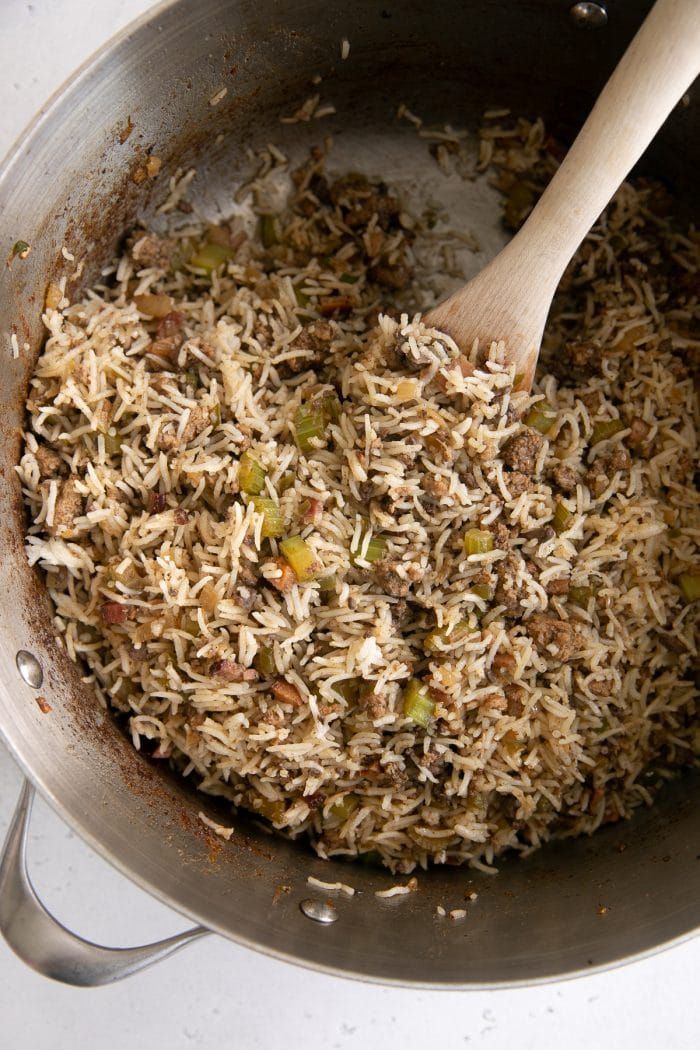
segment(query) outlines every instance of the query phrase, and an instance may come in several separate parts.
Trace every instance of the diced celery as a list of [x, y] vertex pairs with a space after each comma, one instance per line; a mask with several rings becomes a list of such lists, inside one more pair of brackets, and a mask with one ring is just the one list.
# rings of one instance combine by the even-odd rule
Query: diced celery
[[533, 405], [529, 410], [524, 419], [524, 423], [528, 426], [535, 429], [544, 435], [548, 433], [552, 428], [557, 417], [557, 413], [550, 404], [546, 400], [542, 400]]
[[428, 688], [416, 679], [410, 679], [404, 692], [403, 713], [415, 723], [426, 729], [434, 715], [435, 703], [431, 698]]
[[574, 516], [570, 510], [559, 500], [556, 505], [552, 521], [552, 525], [557, 535], [560, 535], [570, 528], [574, 520]]
[[678, 581], [684, 597], [687, 603], [691, 603], [700, 599], [700, 575], [696, 572], [689, 572], [680, 574]]
[[470, 529], [465, 533], [464, 540], [464, 549], [467, 555], [472, 555], [490, 552], [494, 546], [493, 537], [491, 533], [485, 530], [475, 529]]
[[274, 652], [272, 646], [263, 646], [257, 652], [253, 660], [254, 666], [259, 673], [265, 677], [269, 677], [275, 674], [277, 669], [274, 657]]
[[106, 455], [113, 456], [120, 454], [123, 442], [121, 436], [115, 433], [108, 431], [104, 436], [104, 443]]
[[281, 823], [284, 817], [285, 811], [285, 806], [283, 800], [272, 800], [264, 798], [258, 798], [255, 803], [255, 807], [252, 812], [262, 816], [274, 824]]
[[323, 594], [327, 594], [334, 593], [336, 589], [336, 575], [330, 575], [319, 580], [319, 591]]
[[279, 504], [269, 498], [258, 495], [254, 495], [251, 499], [257, 513], [262, 514], [263, 518], [263, 523], [261, 533], [262, 538], [275, 538], [279, 536], [283, 533], [283, 522], [281, 510]]
[[590, 445], [594, 445], [604, 440], [608, 440], [626, 428], [626, 424], [621, 420], [616, 419], [612, 420], [607, 420], [598, 422], [594, 425], [590, 441]]
[[314, 439], [318, 438], [323, 439], [326, 431], [326, 418], [321, 406], [301, 405], [297, 411], [295, 418], [295, 425], [296, 441], [300, 451], [307, 455], [315, 450]]
[[463, 640], [473, 632], [468, 620], [464, 619], [454, 625], [451, 630], [446, 626], [434, 629], [427, 634], [424, 641], [424, 649], [431, 652], [440, 651], [441, 646], [452, 644]]
[[316, 578], [323, 568], [313, 551], [303, 538], [297, 535], [281, 541], [280, 546], [280, 551], [294, 572], [299, 582], [308, 582]]
[[362, 685], [362, 680], [356, 677], [339, 681], [333, 684], [333, 690], [345, 700], [351, 703], [357, 701]]
[[359, 803], [358, 797], [352, 793], [348, 793], [336, 801], [330, 808], [329, 812], [332, 817], [342, 822], [348, 819], [357, 808]]
[[470, 591], [485, 601], [490, 601], [493, 596], [493, 588], [488, 584], [476, 584], [469, 587]]
[[[385, 537], [380, 534], [374, 534], [369, 541], [363, 560], [369, 563], [373, 563], [382, 559], [386, 553], [387, 545], [387, 541]], [[361, 536], [357, 549], [351, 550], [351, 559], [354, 565], [361, 556], [364, 544], [364, 538], [365, 534]]]
[[254, 495], [258, 495], [263, 491], [265, 480], [265, 470], [249, 451], [245, 451], [240, 457], [239, 466], [239, 486], [241, 491], [247, 494]]
[[198, 270], [211, 274], [229, 260], [234, 257], [235, 253], [232, 249], [219, 244], [207, 242], [197, 251], [190, 257], [189, 262], [190, 266]]
[[280, 495], [287, 491], [287, 490], [293, 486], [295, 479], [295, 474], [292, 472], [286, 472], [281, 478], [277, 485], [277, 489]]
[[586, 607], [589, 600], [594, 596], [594, 591], [592, 587], [584, 585], [579, 586], [570, 586], [568, 594], [568, 598], [572, 603], [582, 607]]

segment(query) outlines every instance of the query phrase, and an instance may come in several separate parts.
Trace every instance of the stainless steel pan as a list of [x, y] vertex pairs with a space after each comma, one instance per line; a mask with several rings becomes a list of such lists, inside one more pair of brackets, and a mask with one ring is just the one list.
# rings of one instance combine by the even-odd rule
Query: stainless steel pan
[[[461, 987], [533, 982], [609, 966], [687, 938], [700, 923], [700, 817], [698, 780], [688, 777], [668, 789], [658, 806], [587, 840], [551, 845], [526, 861], [506, 862], [495, 879], [452, 868], [422, 874], [418, 892], [393, 904], [373, 896], [389, 877], [368, 868], [319, 861], [305, 849], [239, 821], [229, 845], [211, 836], [196, 817], [200, 808], [216, 814], [215, 806], [139, 756], [98, 704], [54, 640], [50, 609], [40, 579], [24, 562], [22, 506], [15, 476], [27, 383], [41, 342], [40, 314], [46, 282], [65, 271], [61, 245], [90, 260], [83, 280], [89, 282], [134, 218], [152, 214], [167, 175], [180, 166], [196, 163], [195, 196], [213, 214], [226, 203], [247, 146], [272, 141], [297, 151], [332, 130], [343, 154], [379, 171], [383, 158], [402, 156], [408, 168], [416, 156], [415, 134], [393, 118], [402, 100], [427, 118], [465, 123], [493, 103], [544, 116], [555, 133], [575, 130], [649, 6], [646, 0], [611, 0], [608, 25], [589, 31], [599, 5], [550, 0], [427, 0], [277, 3], [272, 0], [173, 0], [139, 21], [92, 59], [46, 107], [0, 171], [0, 240], [3, 256], [20, 237], [33, 245], [29, 257], [0, 268], [0, 330], [2, 334], [0, 481], [0, 732], [30, 780], [79, 833], [134, 881], [200, 924], [253, 948], [319, 969], [384, 982]], [[197, 934], [121, 955], [79, 941], [44, 914], [22, 873], [22, 835], [28, 799], [26, 794], [0, 872], [0, 926], [15, 949], [40, 971], [74, 983], [100, 983], [130, 972]], [[692, 98], [669, 121], [641, 166], [668, 181], [689, 213], [700, 148], [697, 102]], [[339, 117], [302, 129], [280, 125], [277, 116], [304, 100], [316, 72]], [[362, 893], [331, 906], [305, 883], [308, 875], [353, 883]], [[463, 925], [435, 920], [436, 905], [459, 906], [468, 888], [480, 894]], [[164, 159], [163, 177], [139, 185], [130, 177], [148, 151]], [[11, 360], [8, 332], [29, 348]], [[340, 62], [341, 38], [351, 41], [350, 60]], [[208, 102], [223, 86], [229, 90], [218, 107]], [[52, 709], [45, 715], [36, 702], [40, 694]]]

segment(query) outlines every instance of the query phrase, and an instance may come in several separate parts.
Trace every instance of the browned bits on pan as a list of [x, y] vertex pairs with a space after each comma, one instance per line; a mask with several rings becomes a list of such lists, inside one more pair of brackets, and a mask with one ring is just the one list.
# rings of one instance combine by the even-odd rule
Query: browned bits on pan
[[279, 677], [270, 687], [273, 694], [277, 699], [294, 707], [297, 708], [303, 705], [303, 699], [298, 688], [284, 679]]
[[119, 143], [123, 145], [127, 140], [133, 131], [134, 125], [131, 119], [131, 116], [128, 116], [126, 125], [120, 130], [118, 137]]
[[102, 620], [105, 624], [112, 625], [124, 623], [128, 619], [129, 613], [129, 607], [125, 604], [117, 602], [107, 602], [101, 606], [100, 612]]

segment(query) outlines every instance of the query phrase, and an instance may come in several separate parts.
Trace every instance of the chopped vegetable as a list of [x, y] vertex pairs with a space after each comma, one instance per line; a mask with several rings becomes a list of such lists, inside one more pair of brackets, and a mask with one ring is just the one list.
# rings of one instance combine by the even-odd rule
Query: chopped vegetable
[[689, 604], [700, 599], [700, 573], [693, 572], [679, 574], [678, 581], [684, 597]]
[[314, 438], [324, 439], [327, 420], [321, 406], [302, 406], [297, 411], [295, 418], [296, 441], [300, 451], [306, 455], [315, 450]]
[[199, 385], [199, 376], [195, 370], [188, 370], [183, 373], [183, 377], [185, 381], [186, 386], [192, 387], [193, 389], [197, 389]]
[[260, 815], [274, 824], [278, 824], [282, 822], [285, 814], [285, 806], [283, 801], [279, 800], [272, 800], [265, 798], [256, 798], [255, 803], [255, 807], [252, 812]]
[[557, 413], [550, 404], [546, 400], [542, 400], [533, 405], [528, 412], [524, 419], [525, 424], [543, 434], [547, 434], [552, 428], [557, 417]]
[[491, 533], [485, 530], [474, 529], [470, 529], [465, 533], [464, 540], [464, 549], [467, 555], [471, 555], [485, 553], [492, 551], [494, 546], [493, 537]]
[[352, 793], [348, 793], [335, 802], [330, 808], [329, 813], [335, 818], [342, 822], [348, 819], [357, 808], [359, 803], [358, 797]]
[[202, 589], [199, 594], [199, 599], [201, 607], [207, 615], [212, 616], [215, 614], [219, 600], [219, 596], [213, 584], [207, 583]]
[[556, 505], [552, 521], [552, 525], [557, 535], [560, 535], [570, 528], [574, 520], [574, 516], [570, 510], [559, 500]]
[[493, 590], [490, 584], [476, 584], [470, 587], [470, 591], [485, 601], [490, 601], [493, 596]]
[[118, 434], [111, 431], [108, 431], [104, 436], [105, 455], [112, 456], [117, 455], [121, 452], [122, 444], [123, 444], [122, 439]]
[[144, 314], [148, 317], [161, 319], [173, 312], [174, 303], [170, 295], [149, 293], [144, 293], [133, 296], [133, 301], [140, 313]]
[[263, 521], [261, 533], [262, 538], [274, 538], [279, 536], [284, 532], [282, 515], [280, 507], [274, 500], [258, 495], [253, 495], [251, 500], [257, 513], [263, 515]]
[[456, 833], [447, 831], [438, 835], [434, 834], [428, 834], [413, 826], [409, 826], [406, 830], [410, 838], [421, 848], [434, 853], [446, 849], [449, 845], [458, 840]]
[[592, 587], [584, 585], [579, 586], [572, 586], [569, 588], [568, 595], [569, 600], [578, 606], [585, 607], [590, 599], [594, 596], [594, 591]]
[[31, 251], [31, 247], [29, 243], [23, 240], [18, 240], [13, 246], [11, 253], [11, 259], [18, 257], [23, 260], [26, 259]]
[[351, 703], [357, 701], [362, 685], [362, 679], [355, 677], [353, 678], [345, 679], [334, 683], [332, 689], [345, 700]]
[[194, 638], [199, 637], [201, 630], [198, 619], [190, 613], [188, 613], [181, 616], [179, 624], [179, 629]]
[[274, 657], [274, 652], [272, 646], [263, 646], [258, 651], [253, 661], [254, 666], [263, 677], [269, 677], [277, 673], [277, 669]]
[[207, 242], [189, 258], [189, 265], [193, 268], [204, 271], [208, 274], [211, 274], [235, 255], [234, 250], [215, 243]]
[[250, 495], [259, 495], [264, 488], [266, 472], [259, 462], [255, 459], [248, 450], [241, 455], [239, 463], [239, 486], [241, 491]]
[[299, 582], [308, 582], [316, 578], [322, 570], [322, 566], [311, 548], [301, 536], [292, 536], [280, 542], [280, 550], [294, 572]]
[[333, 593], [336, 588], [336, 575], [330, 575], [319, 580], [319, 591], [323, 594]]
[[339, 399], [336, 394], [331, 393], [323, 396], [321, 400], [320, 407], [323, 416], [326, 423], [338, 421], [341, 411], [341, 404]]
[[310, 299], [309, 295], [302, 289], [294, 287], [296, 288], [294, 289], [297, 306], [303, 308], [309, 305]]
[[427, 728], [434, 714], [435, 704], [431, 698], [428, 688], [416, 679], [410, 679], [404, 692], [403, 714], [423, 728]]
[[[363, 560], [369, 563], [373, 563], [380, 560], [386, 552], [387, 546], [387, 541], [385, 537], [380, 534], [374, 534], [369, 541]], [[361, 536], [357, 549], [351, 550], [351, 559], [354, 565], [360, 557], [364, 544], [364, 538], [365, 534]]]
[[277, 244], [279, 239], [277, 233], [275, 217], [273, 214], [261, 214], [259, 221], [259, 233], [261, 242], [264, 248], [268, 249]]
[[465, 637], [473, 632], [468, 620], [463, 619], [451, 628], [444, 626], [440, 628], [435, 628], [426, 635], [424, 642], [424, 649], [433, 652], [440, 651], [440, 643], [445, 644], [450, 644], [464, 640]]
[[626, 424], [621, 420], [616, 419], [612, 420], [607, 420], [598, 422], [594, 425], [590, 441], [590, 445], [595, 445], [600, 442], [611, 438], [626, 428]]
[[295, 478], [295, 474], [292, 472], [286, 472], [281, 478], [277, 486], [278, 491], [280, 495], [287, 491], [294, 484]]

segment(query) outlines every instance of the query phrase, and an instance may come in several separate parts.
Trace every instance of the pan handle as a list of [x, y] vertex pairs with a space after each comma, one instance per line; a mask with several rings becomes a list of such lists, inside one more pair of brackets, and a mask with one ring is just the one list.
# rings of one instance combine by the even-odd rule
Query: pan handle
[[26, 847], [28, 828], [34, 794], [34, 788], [25, 780], [0, 859], [0, 933], [23, 962], [41, 974], [68, 985], [90, 987], [108, 984], [119, 980], [171, 955], [187, 944], [207, 934], [208, 930], [200, 926], [150, 944], [131, 948], [110, 948], [97, 945], [72, 933], [50, 914], [36, 895], [27, 870]]

